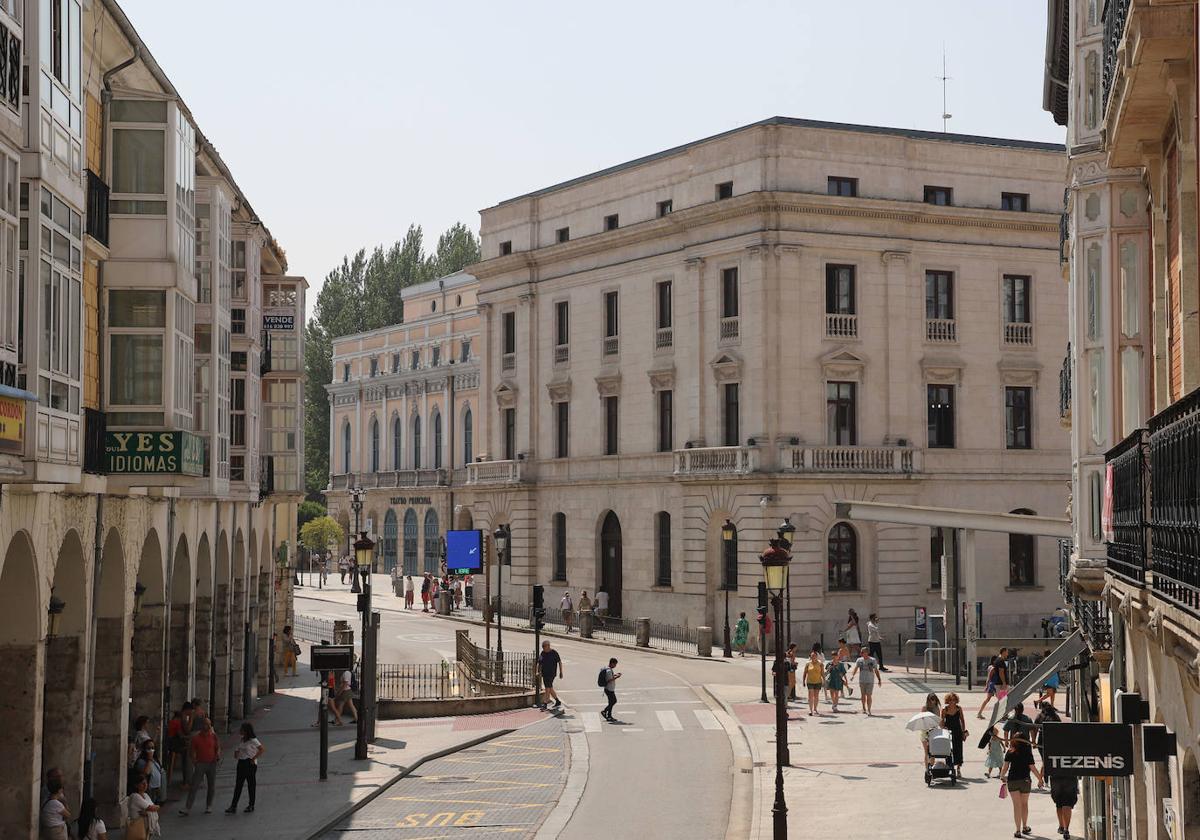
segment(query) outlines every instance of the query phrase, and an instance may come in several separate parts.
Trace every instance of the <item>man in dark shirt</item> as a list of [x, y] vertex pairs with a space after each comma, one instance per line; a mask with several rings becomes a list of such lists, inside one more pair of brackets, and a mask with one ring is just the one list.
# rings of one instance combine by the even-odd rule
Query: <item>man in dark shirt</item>
[[1003, 731], [1011, 736], [1018, 736], [1031, 742], [1035, 739], [1032, 736], [1034, 729], [1033, 721], [1024, 712], [1024, 707], [1022, 703], [1017, 703], [1014, 707], [1012, 716], [1004, 723]]
[[562, 704], [553, 686], [555, 679], [563, 677], [563, 668], [561, 658], [557, 651], [553, 650], [549, 641], [543, 641], [541, 653], [538, 658], [539, 668], [543, 684], [547, 697], [547, 701], [542, 708], [548, 707], [550, 698], [554, 699], [554, 708], [559, 708]]

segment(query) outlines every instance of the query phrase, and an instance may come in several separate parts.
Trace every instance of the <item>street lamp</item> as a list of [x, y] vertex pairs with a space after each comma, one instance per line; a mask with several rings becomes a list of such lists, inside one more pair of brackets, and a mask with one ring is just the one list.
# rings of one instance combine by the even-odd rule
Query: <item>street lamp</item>
[[776, 718], [776, 765], [775, 796], [773, 808], [773, 837], [777, 840], [787, 840], [787, 809], [784, 797], [783, 776], [783, 767], [790, 764], [787, 742], [787, 666], [783, 655], [782, 620], [783, 595], [788, 585], [788, 572], [791, 555], [785, 547], [782, 526], [780, 539], [771, 540], [770, 546], [760, 557], [766, 586], [775, 612], [775, 638], [776, 660], [774, 668], [775, 678]]
[[52, 594], [49, 601], [48, 614], [47, 641], [57, 637], [60, 625], [62, 612], [65, 610], [65, 602]]
[[503, 576], [502, 569], [505, 564], [506, 555], [508, 550], [511, 533], [509, 526], [505, 524], [497, 527], [493, 535], [496, 547], [498, 565], [497, 572], [497, 600], [499, 608], [497, 612], [497, 646], [496, 651], [498, 660], [503, 658], [502, 635], [502, 584]]
[[356, 567], [354, 571], [355, 584], [361, 575], [362, 584], [359, 608], [363, 614], [362, 644], [363, 656], [361, 675], [361, 707], [357, 724], [355, 751], [355, 759], [367, 759], [367, 748], [368, 734], [371, 728], [370, 717], [373, 713], [373, 691], [375, 675], [375, 660], [377, 653], [373, 637], [369, 635], [372, 631], [371, 592], [370, 576], [375, 544], [363, 530], [354, 544]]
[[[351, 500], [350, 504], [355, 516], [355, 533], [361, 533], [361, 513], [363, 508], [366, 492], [361, 486], [351, 487], [349, 491]], [[350, 591], [353, 593], [359, 593], [363, 590], [360, 588], [357, 575], [352, 575], [352, 586]], [[357, 542], [354, 547], [357, 554]]]
[[[796, 528], [790, 521], [790, 517], [785, 516], [783, 521], [777, 529], [777, 536], [780, 542], [780, 547], [790, 553], [794, 542]], [[786, 635], [788, 639], [792, 640], [790, 590], [790, 580], [785, 592], [786, 610]]]
[[134, 593], [134, 601], [132, 614], [135, 618], [139, 614], [141, 609], [143, 598], [147, 589], [146, 586], [139, 581], [135, 584]]
[[733, 547], [733, 542], [736, 538], [736, 528], [730, 520], [726, 519], [721, 530], [723, 549], [723, 561], [722, 570], [723, 576], [722, 587], [725, 592], [724, 641], [723, 655], [727, 658], [732, 657], [729, 612], [729, 572], [730, 552]]

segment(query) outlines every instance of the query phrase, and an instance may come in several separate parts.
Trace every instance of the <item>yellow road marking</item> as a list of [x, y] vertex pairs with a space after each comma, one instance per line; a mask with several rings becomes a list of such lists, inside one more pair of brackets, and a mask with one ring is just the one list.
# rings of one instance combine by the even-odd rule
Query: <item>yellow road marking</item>
[[432, 799], [413, 797], [388, 797], [395, 801], [402, 801], [417, 802], [425, 804], [485, 804], [511, 808], [529, 808], [548, 807], [555, 803], [507, 803], [484, 800], [438, 799]]

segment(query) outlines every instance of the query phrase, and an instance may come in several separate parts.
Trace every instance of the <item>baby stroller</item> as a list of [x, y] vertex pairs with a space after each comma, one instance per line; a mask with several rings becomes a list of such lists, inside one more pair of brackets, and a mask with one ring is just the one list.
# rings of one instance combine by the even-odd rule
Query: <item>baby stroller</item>
[[927, 786], [931, 786], [934, 779], [943, 779], [948, 778], [953, 785], [957, 783], [957, 769], [954, 764], [952, 736], [949, 731], [943, 728], [935, 728], [928, 733], [928, 743], [930, 762], [925, 771], [925, 781]]

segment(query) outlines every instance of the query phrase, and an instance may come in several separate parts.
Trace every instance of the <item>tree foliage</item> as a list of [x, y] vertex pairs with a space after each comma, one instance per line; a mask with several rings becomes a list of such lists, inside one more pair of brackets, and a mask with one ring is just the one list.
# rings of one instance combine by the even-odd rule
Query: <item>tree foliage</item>
[[311, 551], [321, 551], [340, 544], [344, 536], [342, 529], [339, 523], [330, 516], [324, 515], [315, 518], [305, 523], [300, 530], [300, 541], [302, 545]]
[[346, 335], [401, 323], [403, 311], [400, 293], [405, 287], [448, 275], [480, 260], [480, 242], [472, 231], [460, 222], [452, 226], [440, 236], [433, 254], [425, 253], [422, 227], [411, 224], [403, 238], [386, 248], [378, 246], [369, 255], [365, 249], [344, 258], [342, 263], [327, 275], [306, 328], [305, 443], [306, 489], [310, 498], [316, 500], [327, 485], [329, 473], [329, 400], [324, 386], [333, 381], [332, 346], [334, 340]]
[[326, 515], [326, 508], [318, 502], [306, 499], [299, 504], [297, 511], [297, 522], [298, 528], [302, 528], [306, 523], [316, 518]]

